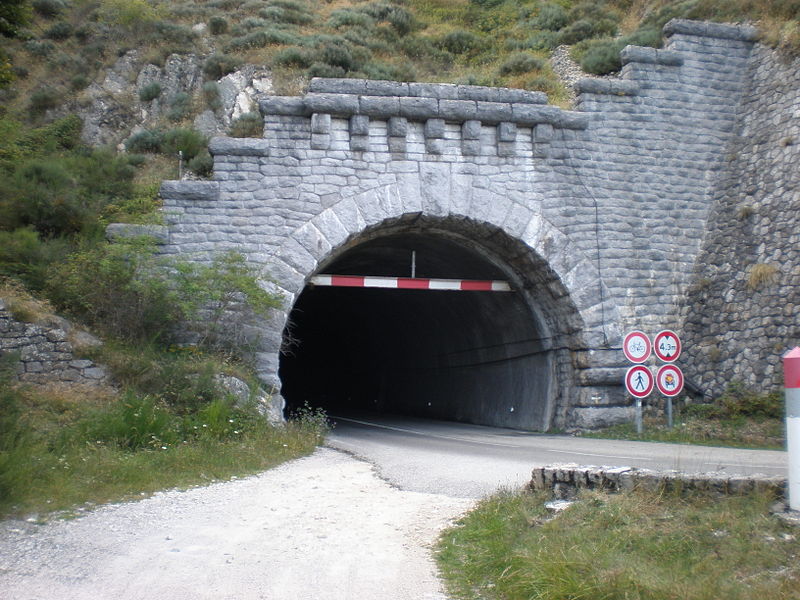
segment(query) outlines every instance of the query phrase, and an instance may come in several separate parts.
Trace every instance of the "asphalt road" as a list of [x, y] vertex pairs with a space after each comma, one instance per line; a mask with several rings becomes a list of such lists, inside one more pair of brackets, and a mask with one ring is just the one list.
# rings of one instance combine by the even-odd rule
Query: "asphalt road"
[[329, 446], [352, 454], [373, 464], [381, 477], [400, 489], [466, 498], [481, 497], [502, 487], [518, 487], [529, 482], [532, 467], [558, 463], [577, 463], [583, 465], [626, 466], [655, 469], [676, 469], [687, 472], [718, 472], [741, 475], [757, 473], [787, 476], [787, 453], [782, 451], [755, 450], [657, 443], [591, 439], [571, 436], [540, 434], [492, 427], [382, 415], [332, 416], [335, 426], [328, 439]]

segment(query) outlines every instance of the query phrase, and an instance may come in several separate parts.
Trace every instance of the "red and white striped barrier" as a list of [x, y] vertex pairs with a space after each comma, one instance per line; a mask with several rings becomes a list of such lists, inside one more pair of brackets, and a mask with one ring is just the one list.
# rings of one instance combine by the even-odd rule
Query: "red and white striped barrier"
[[785, 387], [787, 448], [789, 468], [788, 487], [789, 507], [793, 510], [800, 511], [800, 347], [796, 347], [783, 356]]
[[314, 276], [310, 280], [310, 284], [322, 286], [395, 289], [433, 290], [456, 291], [481, 291], [508, 292], [513, 291], [507, 281], [485, 280], [444, 279], [389, 277], [336, 275], [329, 275], [323, 274]]

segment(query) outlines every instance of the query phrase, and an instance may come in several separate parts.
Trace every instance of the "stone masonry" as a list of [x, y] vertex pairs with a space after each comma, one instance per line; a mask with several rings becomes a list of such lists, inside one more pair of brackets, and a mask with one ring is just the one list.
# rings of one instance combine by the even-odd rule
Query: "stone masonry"
[[[92, 384], [108, 384], [108, 378], [106, 370], [92, 361], [75, 357], [73, 344], [69, 339], [68, 324], [65, 320], [60, 324], [52, 325], [29, 323], [16, 320], [6, 306], [5, 302], [0, 298], [0, 356], [6, 354], [18, 354], [17, 377], [19, 381], [34, 383], [50, 383], [54, 382]], [[90, 344], [100, 342], [87, 334], [82, 334]]]
[[757, 45], [747, 66], [745, 94], [737, 111], [734, 132], [724, 154], [725, 167], [712, 188], [712, 204], [707, 233], [697, 260], [682, 312], [687, 346], [687, 373], [711, 395], [719, 395], [733, 381], [758, 390], [776, 390], [782, 387], [781, 355], [800, 343], [800, 172], [800, 59], [789, 60], [769, 48]]
[[[653, 334], [664, 328], [680, 328], [682, 300], [704, 240], [709, 214], [728, 170], [730, 153], [753, 65], [754, 28], [676, 20], [667, 24], [665, 49], [627, 47], [622, 54], [624, 66], [619, 80], [591, 79], [580, 81], [575, 112], [547, 105], [543, 93], [470, 86], [355, 80], [315, 79], [303, 97], [263, 97], [259, 103], [266, 122], [263, 139], [214, 138], [209, 146], [215, 160], [212, 182], [166, 182], [161, 186], [167, 227], [163, 251], [202, 261], [219, 251], [235, 249], [269, 274], [286, 299], [284, 310], [262, 325], [263, 342], [256, 357], [259, 376], [279, 389], [278, 368], [283, 329], [293, 304], [310, 277], [345, 250], [388, 228], [401, 232], [405, 224], [422, 217], [502, 261], [552, 340], [554, 385], [551, 427], [589, 427], [630, 418], [633, 410], [620, 384], [626, 367], [620, 348], [623, 332], [634, 327]], [[682, 363], [692, 373], [701, 373], [703, 366]]]

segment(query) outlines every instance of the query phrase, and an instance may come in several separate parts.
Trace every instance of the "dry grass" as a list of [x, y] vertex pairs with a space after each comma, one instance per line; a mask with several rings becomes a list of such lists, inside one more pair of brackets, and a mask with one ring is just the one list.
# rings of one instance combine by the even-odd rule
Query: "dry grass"
[[780, 271], [778, 267], [772, 264], [766, 263], [759, 263], [752, 266], [749, 271], [746, 284], [749, 289], [754, 291], [768, 287], [776, 282]]

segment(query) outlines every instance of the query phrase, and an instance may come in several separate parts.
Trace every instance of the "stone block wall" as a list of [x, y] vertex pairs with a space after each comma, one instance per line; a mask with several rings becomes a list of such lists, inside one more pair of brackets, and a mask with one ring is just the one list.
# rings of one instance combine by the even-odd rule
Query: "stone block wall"
[[42, 325], [17, 321], [8, 309], [4, 301], [0, 298], [0, 355], [16, 353], [20, 358], [17, 368], [17, 377], [18, 381], [43, 384], [56, 382], [90, 384], [105, 384], [109, 382], [106, 370], [92, 361], [78, 358], [74, 354], [74, 346], [69, 340], [69, 324], [65, 322], [60, 325]]
[[[622, 334], [633, 327], [651, 333], [692, 321], [680, 308], [705, 236], [709, 215], [729, 165], [730, 145], [737, 137], [737, 114], [741, 116], [756, 32], [752, 27], [673, 21], [665, 27], [665, 49], [629, 47], [624, 50], [621, 79], [581, 81], [575, 112], [546, 105], [542, 93], [455, 85], [316, 79], [303, 97], [262, 97], [260, 107], [266, 122], [261, 139], [214, 138], [210, 146], [215, 162], [212, 182], [165, 182], [161, 188], [168, 230], [163, 251], [206, 261], [214, 252], [235, 248], [271, 275], [286, 298], [286, 309], [263, 327], [263, 344], [257, 358], [260, 377], [269, 385], [281, 386], [277, 375], [282, 329], [294, 300], [321, 264], [374, 228], [420, 215], [456, 224], [482, 244], [498, 231], [528, 248], [534, 257], [524, 265], [517, 250], [496, 257], [515, 269], [563, 354], [553, 367], [561, 390], [555, 425], [587, 427], [632, 415], [621, 384], [626, 365], [620, 347]], [[697, 356], [689, 354], [680, 364], [694, 374]]]
[[713, 202], [706, 236], [694, 267], [692, 278], [682, 309], [686, 349], [687, 374], [712, 396], [722, 393], [731, 382], [738, 382], [760, 391], [780, 390], [782, 386], [782, 354], [800, 343], [800, 144], [800, 59], [791, 60], [764, 46], [757, 46], [748, 62], [744, 96], [737, 110], [733, 137], [725, 148], [723, 168], [711, 191]]
[[664, 471], [627, 467], [586, 466], [569, 463], [537, 467], [532, 472], [532, 479], [527, 487], [533, 491], [542, 491], [551, 492], [556, 498], [565, 499], [574, 497], [579, 490], [592, 489], [620, 492], [641, 489], [653, 491], [682, 492], [698, 491], [720, 495], [735, 495], [746, 494], [754, 491], [774, 494], [778, 498], [785, 498], [787, 493], [787, 478], [760, 474], [733, 476], [723, 473], [708, 472], [700, 473], [687, 473], [674, 470]]

